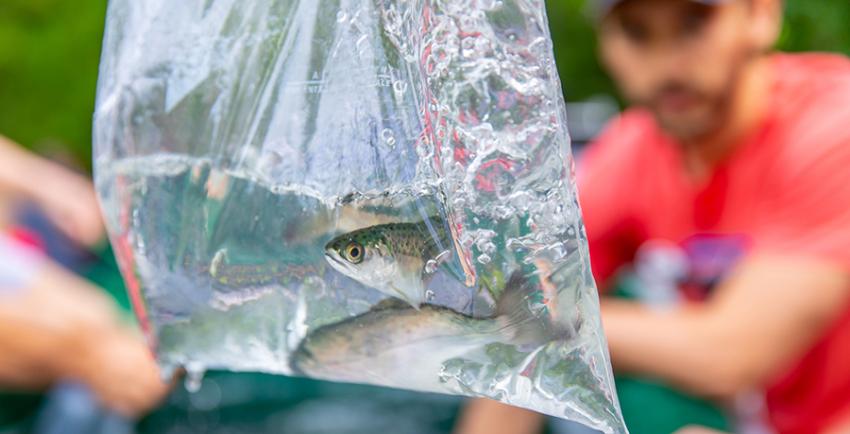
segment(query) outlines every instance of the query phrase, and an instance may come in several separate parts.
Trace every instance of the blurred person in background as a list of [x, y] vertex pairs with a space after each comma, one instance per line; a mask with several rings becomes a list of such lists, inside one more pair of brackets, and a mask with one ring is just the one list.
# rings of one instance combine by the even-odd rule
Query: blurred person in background
[[55, 226], [69, 238], [83, 246], [91, 246], [103, 239], [102, 224], [92, 185], [83, 177], [25, 151], [0, 135], [0, 355], [0, 390], [44, 390], [62, 382], [78, 382], [88, 387], [105, 406], [128, 417], [138, 417], [148, 411], [168, 392], [152, 356], [139, 333], [121, 320], [113, 302], [99, 289], [53, 263], [40, 251], [38, 238], [13, 226], [12, 219], [15, 205], [24, 201], [36, 204]]
[[[599, 0], [599, 46], [601, 60], [633, 107], [614, 120], [579, 163], [578, 183], [595, 277], [603, 293], [610, 292], [628, 271], [637, 301], [602, 299], [602, 317], [616, 373], [654, 377], [690, 394], [725, 403], [734, 415], [733, 431], [790, 434], [850, 432], [850, 129], [850, 61], [843, 56], [822, 54], [783, 54], [770, 52], [780, 32], [783, 6], [780, 0]], [[537, 432], [540, 416], [487, 401], [475, 401], [469, 408], [458, 430], [464, 434]], [[681, 432], [703, 432], [693, 427]]]

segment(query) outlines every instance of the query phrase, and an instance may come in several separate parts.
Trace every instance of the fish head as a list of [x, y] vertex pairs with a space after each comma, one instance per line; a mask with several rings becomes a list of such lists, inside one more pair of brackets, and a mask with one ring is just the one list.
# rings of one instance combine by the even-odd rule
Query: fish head
[[380, 286], [386, 281], [392, 278], [395, 272], [395, 261], [379, 234], [374, 234], [367, 230], [360, 230], [334, 238], [325, 247], [325, 257], [331, 266], [343, 274], [368, 286]]
[[422, 267], [421, 260], [398, 254], [380, 233], [368, 228], [339, 236], [330, 241], [325, 248], [325, 258], [334, 269], [366, 286], [371, 287], [391, 296], [400, 298], [416, 308], [421, 304], [424, 292], [421, 275]]

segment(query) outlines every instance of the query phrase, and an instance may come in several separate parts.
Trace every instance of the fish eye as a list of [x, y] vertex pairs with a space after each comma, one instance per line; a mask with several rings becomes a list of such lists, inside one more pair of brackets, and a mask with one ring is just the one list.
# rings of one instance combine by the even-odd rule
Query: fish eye
[[349, 261], [355, 264], [360, 263], [363, 259], [363, 255], [364, 253], [363, 248], [360, 244], [355, 242], [351, 242], [345, 249], [346, 256]]

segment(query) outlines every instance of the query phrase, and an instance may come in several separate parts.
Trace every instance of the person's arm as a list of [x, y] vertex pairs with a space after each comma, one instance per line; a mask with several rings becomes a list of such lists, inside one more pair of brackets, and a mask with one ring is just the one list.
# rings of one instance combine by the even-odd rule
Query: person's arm
[[30, 176], [32, 170], [33, 156], [25, 151], [8, 139], [0, 135], [0, 173], [0, 193], [7, 195], [23, 195], [28, 194], [29, 187], [26, 183], [34, 181]]
[[159, 378], [159, 371], [150, 352], [139, 334], [121, 324], [111, 301], [85, 282], [54, 265], [44, 264], [25, 287], [0, 289], [0, 387], [26, 390], [42, 390], [57, 382], [65, 380], [78, 381], [88, 386], [107, 407], [129, 416], [138, 416], [153, 407], [164, 395], [169, 387]]
[[615, 369], [662, 378], [695, 394], [714, 397], [728, 397], [752, 387], [762, 385], [800, 357], [847, 307], [850, 296], [850, 278], [843, 268], [815, 260], [789, 257], [761, 256], [745, 260], [707, 303], [659, 311], [628, 302], [608, 300], [602, 303], [602, 317]]
[[40, 157], [25, 150], [0, 134], [0, 197], [23, 198], [38, 204], [52, 222], [71, 239], [85, 246], [93, 246], [103, 238], [103, 225], [94, 189], [90, 181], [84, 177], [46, 159]]
[[455, 429], [455, 434], [537, 434], [542, 430], [544, 417], [538, 413], [500, 403], [496, 401], [485, 399], [473, 399], [465, 408]]

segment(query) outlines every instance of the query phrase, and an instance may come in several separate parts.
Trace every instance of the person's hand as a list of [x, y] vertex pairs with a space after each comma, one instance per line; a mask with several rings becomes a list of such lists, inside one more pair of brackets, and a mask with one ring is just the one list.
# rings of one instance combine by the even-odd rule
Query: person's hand
[[93, 185], [89, 180], [80, 175], [52, 163], [47, 163], [40, 171], [39, 179], [29, 188], [31, 197], [41, 208], [54, 225], [72, 240], [84, 246], [93, 246], [103, 238], [104, 229], [99, 207]]
[[103, 238], [103, 225], [93, 185], [87, 178], [26, 150], [0, 135], [0, 192], [0, 196], [23, 197], [39, 205], [56, 227], [73, 240], [84, 246], [91, 247]]
[[84, 336], [78, 347], [80, 349], [69, 373], [71, 377], [87, 385], [98, 398], [104, 406], [131, 418], [136, 418], [149, 412], [163, 399], [171, 387], [161, 379], [160, 370], [140, 335], [125, 329], [103, 330]]
[[[140, 333], [121, 323], [112, 302], [94, 287], [53, 267], [53, 272], [44, 272], [40, 282], [48, 288], [62, 288], [62, 291], [43, 292], [50, 299], [42, 301], [41, 306], [47, 304], [77, 307], [72, 315], [76, 317], [76, 327], [67, 331], [64, 351], [70, 357], [57, 366], [54, 381], [68, 379], [77, 380], [87, 385], [105, 406], [132, 418], [143, 415], [159, 403], [171, 387], [161, 379], [160, 372], [152, 354]], [[54, 312], [53, 317], [60, 316], [61, 312]]]
[[542, 432], [545, 419], [541, 414], [487, 399], [477, 398], [470, 401], [464, 409], [452, 434], [535, 434]]
[[151, 353], [139, 333], [122, 323], [113, 302], [97, 288], [51, 263], [43, 263], [29, 286], [0, 295], [0, 384], [26, 390], [41, 390], [65, 381], [79, 382], [88, 387], [106, 407], [132, 418], [142, 415], [156, 405], [168, 391], [169, 386], [161, 380], [158, 368]]

